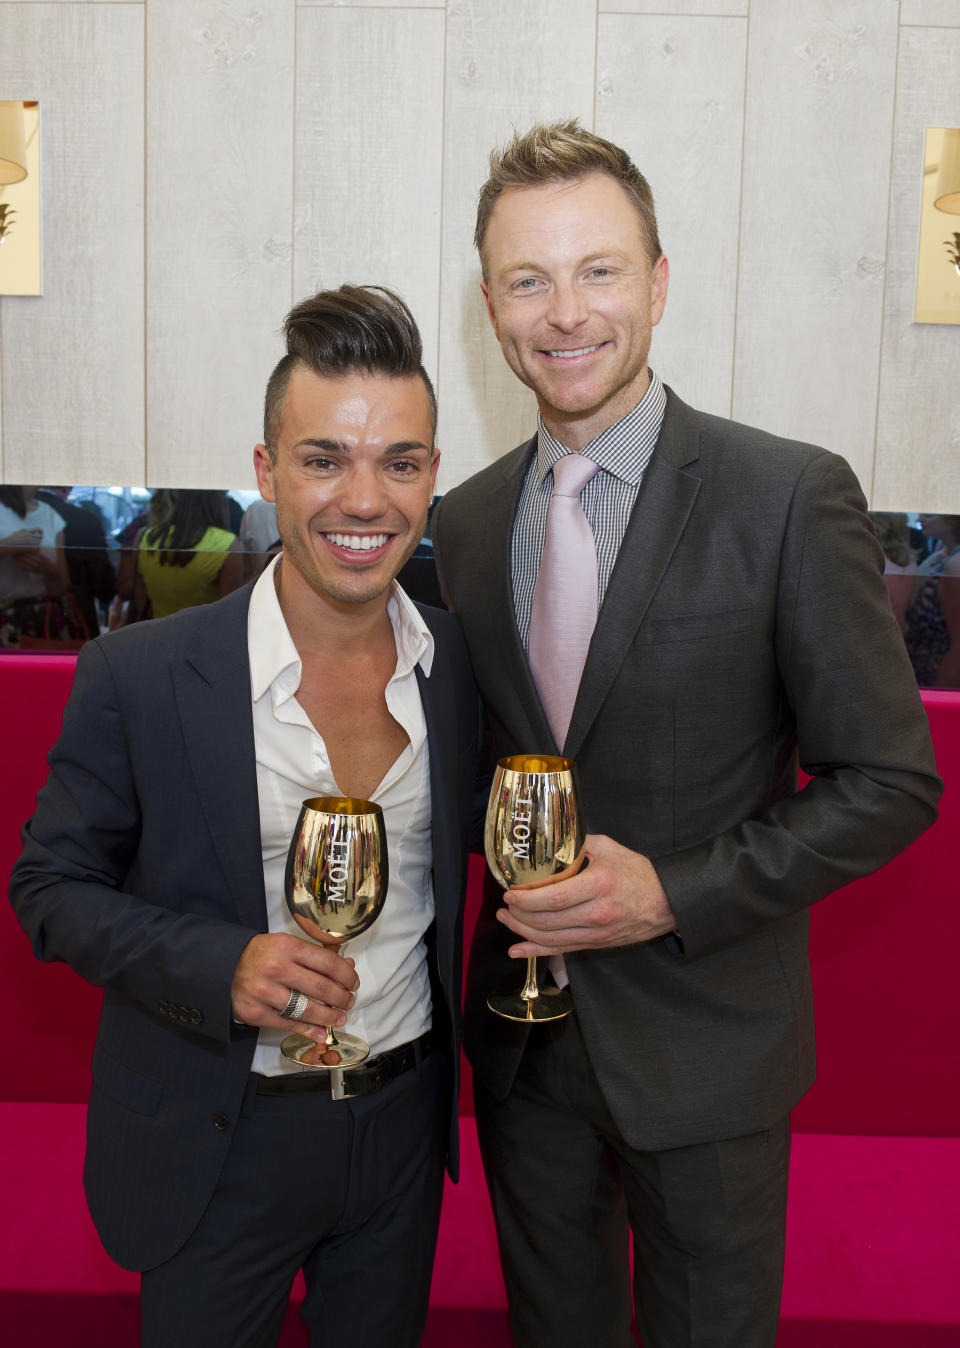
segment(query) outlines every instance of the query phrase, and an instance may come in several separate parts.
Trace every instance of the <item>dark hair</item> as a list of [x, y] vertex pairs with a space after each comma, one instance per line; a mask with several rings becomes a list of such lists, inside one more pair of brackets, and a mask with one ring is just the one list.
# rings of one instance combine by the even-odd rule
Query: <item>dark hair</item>
[[26, 497], [22, 486], [6, 485], [8, 486], [0, 486], [0, 503], [6, 506], [22, 518], [26, 518], [27, 510]]
[[410, 310], [399, 296], [385, 287], [344, 285], [336, 290], [322, 291], [296, 305], [286, 317], [283, 328], [287, 352], [271, 374], [266, 391], [264, 414], [264, 442], [273, 459], [291, 372], [301, 364], [323, 376], [336, 376], [356, 371], [400, 377], [419, 375], [427, 391], [432, 438], [436, 436], [437, 406], [434, 389], [422, 363], [422, 340]]
[[485, 275], [484, 242], [492, 211], [501, 193], [509, 187], [526, 187], [581, 179], [591, 173], [606, 173], [622, 187], [640, 215], [651, 264], [655, 263], [662, 253], [652, 192], [647, 181], [623, 149], [581, 127], [575, 119], [536, 124], [522, 136], [516, 133], [508, 144], [491, 152], [488, 179], [480, 190], [474, 239]]
[[193, 551], [210, 526], [228, 531], [229, 515], [226, 491], [179, 489], [175, 491], [162, 490], [156, 493], [151, 505], [154, 522], [145, 530], [144, 541], [148, 547], [162, 548], [159, 558], [160, 565], [187, 566], [194, 557]]

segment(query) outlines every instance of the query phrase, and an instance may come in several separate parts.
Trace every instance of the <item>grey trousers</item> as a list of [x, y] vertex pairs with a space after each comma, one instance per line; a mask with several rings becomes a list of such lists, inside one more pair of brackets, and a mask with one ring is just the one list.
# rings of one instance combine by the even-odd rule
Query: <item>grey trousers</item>
[[[476, 1084], [478, 1133], [496, 1220], [516, 1348], [623, 1348], [632, 1344], [631, 1309], [635, 1312], [644, 1348], [774, 1348], [782, 1285], [790, 1134], [788, 1119], [759, 1134], [660, 1152], [638, 1152], [621, 1138], [590, 1065], [575, 1017], [533, 1029], [510, 1095], [500, 1103]], [[632, 1298], [628, 1243], [632, 1232], [634, 1260]]]

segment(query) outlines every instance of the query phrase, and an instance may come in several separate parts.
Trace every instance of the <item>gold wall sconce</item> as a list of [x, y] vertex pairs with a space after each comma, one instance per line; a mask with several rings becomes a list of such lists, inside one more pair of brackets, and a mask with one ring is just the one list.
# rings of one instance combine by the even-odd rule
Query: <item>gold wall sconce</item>
[[39, 134], [39, 105], [36, 101], [0, 100], [0, 295], [41, 295], [40, 203], [39, 178], [40, 141]]
[[926, 128], [923, 183], [914, 321], [920, 323], [960, 324], [960, 128], [932, 128]]

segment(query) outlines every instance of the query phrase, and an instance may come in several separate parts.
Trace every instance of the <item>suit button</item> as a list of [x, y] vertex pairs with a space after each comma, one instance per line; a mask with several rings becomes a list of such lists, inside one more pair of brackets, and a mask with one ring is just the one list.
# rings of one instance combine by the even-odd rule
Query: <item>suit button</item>
[[160, 1000], [158, 1003], [158, 1006], [162, 1014], [167, 1015], [169, 1012], [169, 1003], [164, 1000]]
[[195, 1025], [203, 1023], [204, 1018], [203, 1014], [199, 1009], [194, 1008], [190, 1010], [190, 1022]]
[[213, 1113], [212, 1121], [217, 1130], [222, 1131], [226, 1131], [229, 1127], [229, 1118], [221, 1112]]
[[187, 1008], [183, 1006], [177, 1006], [176, 1013], [178, 1020], [182, 1023], [188, 1023], [190, 1018], [189, 1012]]

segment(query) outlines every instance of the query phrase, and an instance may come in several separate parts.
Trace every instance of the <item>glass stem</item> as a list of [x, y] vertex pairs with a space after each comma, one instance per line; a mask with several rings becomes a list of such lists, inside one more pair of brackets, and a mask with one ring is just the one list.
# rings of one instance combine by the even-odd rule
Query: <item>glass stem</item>
[[[333, 1026], [328, 1026], [326, 1044], [326, 1051], [335, 1050], [339, 1048], [339, 1042], [336, 1037]], [[344, 942], [339, 945], [333, 945], [329, 948], [333, 949], [336, 954], [340, 954], [346, 942]]]
[[536, 972], [536, 957], [528, 957], [527, 962], [526, 979], [525, 984], [521, 993], [521, 998], [526, 1002], [530, 1002], [539, 998], [539, 991]]

